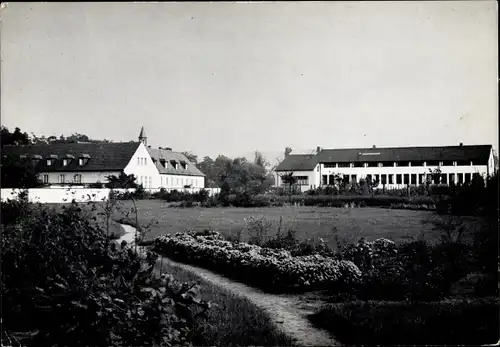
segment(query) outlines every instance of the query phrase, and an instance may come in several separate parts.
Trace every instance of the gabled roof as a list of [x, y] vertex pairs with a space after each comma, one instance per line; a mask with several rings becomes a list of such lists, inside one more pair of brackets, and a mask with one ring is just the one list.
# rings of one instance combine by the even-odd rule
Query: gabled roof
[[[66, 143], [44, 144], [16, 146], [5, 146], [3, 149], [4, 154], [17, 156], [26, 155], [29, 161], [38, 155], [42, 157], [35, 166], [35, 169], [40, 172], [69, 171], [121, 171], [127, 166], [139, 145], [139, 142], [124, 142], [122, 143]], [[67, 166], [63, 166], [63, 160], [68, 154], [76, 157]], [[51, 166], [46, 166], [46, 159], [53, 155], [57, 155], [59, 159], [55, 159]], [[87, 163], [81, 167], [78, 159], [82, 157], [88, 158]]]
[[290, 154], [285, 157], [283, 161], [276, 167], [275, 171], [305, 171], [314, 170], [317, 164], [316, 156], [309, 154]]
[[[175, 175], [196, 176], [205, 176], [202, 172], [181, 153], [163, 149], [147, 148], [148, 151], [151, 157], [156, 160], [155, 164], [160, 174], [171, 174]], [[176, 169], [173, 167], [172, 162], [178, 163], [180, 162], [184, 162], [188, 164], [186, 169], [180, 166]], [[167, 169], [161, 164], [160, 160], [164, 160], [167, 164]]]
[[479, 164], [487, 164], [492, 147], [491, 145], [472, 145], [470, 146], [449, 146], [417, 147], [399, 147], [377, 148], [338, 149], [325, 149], [320, 151], [317, 155], [317, 161], [322, 163], [335, 162], [364, 162], [419, 161], [473, 161]]

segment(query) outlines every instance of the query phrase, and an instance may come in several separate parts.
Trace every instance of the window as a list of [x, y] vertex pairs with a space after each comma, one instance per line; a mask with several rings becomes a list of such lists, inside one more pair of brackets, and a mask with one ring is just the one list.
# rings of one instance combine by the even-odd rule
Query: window
[[393, 178], [394, 175], [393, 174], [389, 174], [388, 177], [388, 182], [389, 184], [393, 184], [394, 183]]
[[443, 184], [447, 184], [447, 176], [449, 175], [445, 174], [441, 174], [441, 183]]
[[377, 166], [379, 167], [383, 167], [383, 163], [378, 163]]
[[464, 178], [463, 173], [459, 173], [457, 174], [458, 178], [458, 182], [459, 184], [463, 184], [464, 180]]
[[[141, 165], [141, 158], [140, 157], [136, 158], [138, 159], [138, 165]], [[82, 160], [81, 158], [80, 160]], [[81, 163], [80, 165], [82, 165]]]
[[414, 166], [424, 166], [424, 161], [412, 161], [411, 164], [412, 168]]
[[353, 174], [352, 176], [351, 174], [351, 181], [353, 182], [357, 182], [357, 175]]
[[404, 174], [404, 184], [409, 184], [410, 182], [409, 174]]
[[380, 163], [382, 167], [392, 167], [394, 166], [394, 162], [389, 162], [385, 161], [387, 162], [382, 162]]
[[379, 174], [375, 174], [375, 182], [380, 182], [380, 178]]
[[329, 178], [329, 185], [334, 185], [335, 183], [334, 179], [334, 175], [329, 175], [328, 180]]
[[326, 168], [336, 168], [336, 163], [325, 163], [324, 166]]
[[400, 174], [396, 174], [396, 183], [398, 184], [402, 184], [402, 175]]
[[418, 179], [419, 184], [423, 184], [425, 181], [425, 174], [419, 174], [419, 181]]
[[81, 183], [81, 174], [75, 174], [73, 177], [73, 182], [76, 183]]
[[355, 162], [354, 165], [354, 167], [364, 167], [364, 163], [362, 162]]
[[426, 162], [427, 166], [439, 166], [439, 161], [433, 160], [428, 161]]
[[67, 166], [68, 164], [68, 160], [67, 159], [63, 159], [63, 166]]
[[306, 185], [306, 187], [309, 183], [308, 182], [308, 176], [296, 176], [297, 184], [302, 186]]
[[351, 167], [351, 163], [341, 162], [343, 163], [338, 163], [338, 167], [341, 168], [347, 168]]
[[451, 173], [449, 175], [449, 184], [454, 184], [455, 182], [455, 174]]
[[52, 164], [52, 160], [51, 159], [47, 159], [46, 164], [48, 165], [46, 166], [51, 166]]
[[378, 167], [378, 163], [376, 162], [368, 162], [367, 165], [367, 167]]
[[465, 173], [465, 183], [470, 183], [471, 181], [471, 173]]
[[323, 185], [327, 185], [329, 183], [327, 182], [328, 176], [326, 175], [322, 175], [322, 183]]
[[383, 185], [387, 184], [387, 174], [382, 174], [381, 177], [381, 182]]
[[417, 183], [417, 174], [411, 174], [411, 182], [409, 182], [413, 185], [416, 185]]
[[49, 176], [48, 174], [44, 174], [43, 177], [43, 183], [48, 183], [49, 181]]
[[410, 166], [410, 162], [408, 161], [399, 161], [398, 163], [397, 161], [397, 166], [404, 167], [406, 167]]
[[442, 162], [442, 166], [454, 166], [454, 163], [456, 162], [449, 160], [444, 161]]
[[79, 165], [82, 166], [84, 165], [84, 159], [83, 158], [79, 158]]
[[349, 175], [343, 175], [343, 182], [345, 183], [349, 183]]
[[457, 165], [460, 166], [468, 166], [470, 165], [470, 161], [464, 160], [459, 160], [458, 162], [457, 160]]
[[371, 181], [372, 179], [372, 175], [371, 174], [367, 174], [366, 177], [366, 181]]
[[65, 183], [65, 176], [66, 175], [62, 174], [59, 176], [60, 182], [61, 183]]

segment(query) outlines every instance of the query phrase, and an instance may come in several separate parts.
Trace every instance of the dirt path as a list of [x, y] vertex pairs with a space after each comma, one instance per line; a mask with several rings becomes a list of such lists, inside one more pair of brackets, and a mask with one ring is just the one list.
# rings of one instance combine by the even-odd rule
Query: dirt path
[[280, 329], [291, 337], [297, 340], [297, 344], [301, 346], [326, 346], [341, 345], [335, 341], [327, 331], [314, 327], [309, 321], [307, 316], [315, 311], [323, 302], [313, 295], [277, 295], [265, 293], [260, 290], [232, 280], [202, 268], [173, 261], [164, 257], [158, 260], [159, 262], [163, 261], [163, 268], [170, 266], [178, 267], [196, 274], [204, 280], [239, 295], [246, 297], [256, 305], [266, 311], [275, 322]]

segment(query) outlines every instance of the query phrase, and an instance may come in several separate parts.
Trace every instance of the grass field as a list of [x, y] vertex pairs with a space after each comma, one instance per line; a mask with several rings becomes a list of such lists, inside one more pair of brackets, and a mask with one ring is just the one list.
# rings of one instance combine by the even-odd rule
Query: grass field
[[[263, 215], [274, 224], [269, 233], [274, 236], [278, 228], [280, 217], [284, 217], [282, 230], [295, 229], [298, 237], [302, 239], [320, 237], [331, 246], [335, 246], [334, 234], [348, 242], [354, 242], [362, 236], [371, 241], [382, 236], [397, 242], [408, 241], [421, 237], [430, 241], [436, 240], [440, 236], [440, 231], [435, 230], [433, 222], [443, 218], [433, 212], [425, 211], [399, 210], [372, 208], [362, 208], [346, 209], [342, 208], [300, 207], [248, 208], [176, 208], [166, 207], [162, 201], [154, 200], [138, 200], [139, 222], [142, 226], [151, 222], [158, 223], [151, 225], [145, 240], [150, 240], [162, 234], [181, 232], [188, 230], [199, 230], [210, 229], [219, 231], [226, 235], [245, 228], [245, 217]], [[478, 227], [478, 221], [474, 219], [463, 217], [469, 229]], [[121, 211], [128, 210], [133, 206], [130, 201], [121, 201]], [[116, 212], [113, 219], [117, 220], [123, 216], [123, 212]], [[244, 229], [242, 235], [243, 241], [247, 239], [247, 233]]]

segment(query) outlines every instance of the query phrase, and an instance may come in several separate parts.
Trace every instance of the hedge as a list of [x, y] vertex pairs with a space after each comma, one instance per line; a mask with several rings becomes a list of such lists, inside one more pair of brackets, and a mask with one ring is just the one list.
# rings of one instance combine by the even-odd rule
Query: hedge
[[191, 232], [189, 233], [178, 233], [174, 235], [164, 235], [157, 238], [154, 245], [154, 250], [176, 260], [201, 266], [271, 292], [289, 292], [328, 288], [333, 285], [340, 286], [348, 285], [361, 279], [361, 271], [350, 261], [342, 261], [319, 255], [299, 256], [293, 257], [289, 251], [270, 249], [244, 243], [233, 243], [223, 240], [218, 232], [212, 232], [202, 235]]

